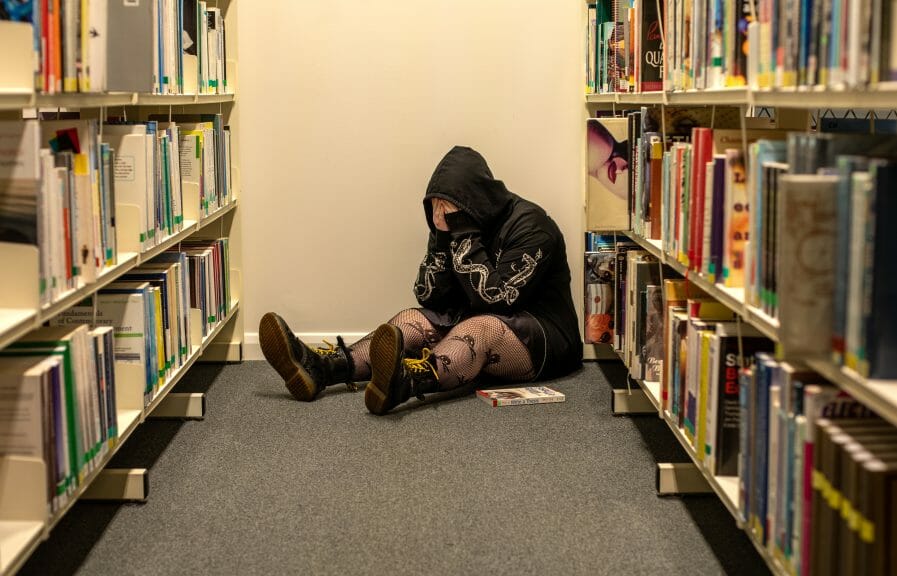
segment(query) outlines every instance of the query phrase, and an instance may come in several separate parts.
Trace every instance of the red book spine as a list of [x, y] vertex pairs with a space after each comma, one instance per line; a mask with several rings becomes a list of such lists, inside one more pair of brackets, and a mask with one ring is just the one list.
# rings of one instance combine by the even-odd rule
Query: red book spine
[[702, 265], [703, 249], [704, 214], [706, 175], [706, 163], [712, 161], [712, 130], [708, 128], [693, 128], [692, 135], [693, 154], [691, 165], [691, 201], [690, 206], [688, 258], [691, 269], [700, 271]]

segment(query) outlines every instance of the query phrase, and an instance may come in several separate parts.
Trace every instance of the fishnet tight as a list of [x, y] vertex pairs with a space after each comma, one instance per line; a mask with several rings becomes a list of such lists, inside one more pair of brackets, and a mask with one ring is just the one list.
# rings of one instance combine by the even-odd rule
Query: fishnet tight
[[[481, 372], [506, 381], [521, 382], [531, 380], [535, 375], [528, 349], [504, 323], [496, 317], [485, 315], [469, 318], [448, 330], [441, 330], [431, 324], [419, 309], [406, 309], [388, 321], [399, 328], [403, 334], [405, 354], [413, 357], [420, 354], [422, 347], [430, 348], [439, 377], [439, 389], [446, 390], [471, 384]], [[359, 382], [369, 380], [371, 373], [369, 350], [373, 332], [352, 345], [350, 349], [355, 368], [354, 379]]]

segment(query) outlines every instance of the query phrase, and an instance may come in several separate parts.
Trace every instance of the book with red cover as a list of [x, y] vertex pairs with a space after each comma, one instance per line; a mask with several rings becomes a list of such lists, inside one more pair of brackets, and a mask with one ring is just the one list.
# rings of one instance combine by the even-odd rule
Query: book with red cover
[[696, 127], [692, 131], [692, 145], [691, 174], [690, 174], [692, 201], [690, 202], [688, 255], [689, 267], [697, 271], [701, 270], [703, 254], [704, 208], [705, 199], [706, 163], [713, 161], [713, 129]]

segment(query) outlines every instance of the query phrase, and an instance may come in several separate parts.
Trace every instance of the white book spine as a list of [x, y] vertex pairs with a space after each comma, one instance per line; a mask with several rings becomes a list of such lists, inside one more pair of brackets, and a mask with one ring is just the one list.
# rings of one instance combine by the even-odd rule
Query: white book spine
[[107, 54], [108, 40], [107, 36], [108, 26], [108, 0], [89, 0], [89, 28], [90, 32], [89, 47], [89, 65], [88, 70], [89, 86], [90, 92], [105, 92], [107, 88]]
[[865, 240], [870, 196], [872, 192], [872, 183], [868, 172], [855, 172], [852, 176], [851, 236], [849, 249], [850, 257], [848, 283], [845, 349], [848, 365], [856, 366], [856, 361], [863, 345], [862, 329], [865, 262]]

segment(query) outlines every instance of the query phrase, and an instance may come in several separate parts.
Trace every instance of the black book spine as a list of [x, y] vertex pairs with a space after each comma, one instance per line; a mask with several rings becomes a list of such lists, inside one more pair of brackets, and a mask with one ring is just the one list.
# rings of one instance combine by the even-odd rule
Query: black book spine
[[897, 311], [897, 269], [894, 265], [894, 256], [897, 252], [897, 228], [894, 224], [894, 219], [897, 215], [897, 196], [893, 193], [897, 182], [897, 165], [883, 161], [874, 161], [871, 165], [871, 172], [875, 188], [870, 218], [874, 228], [871, 269], [867, 267], [866, 289], [868, 293], [864, 310], [865, 322], [865, 347], [869, 366], [868, 377], [879, 379], [892, 379], [897, 377], [897, 326], [894, 321]]

